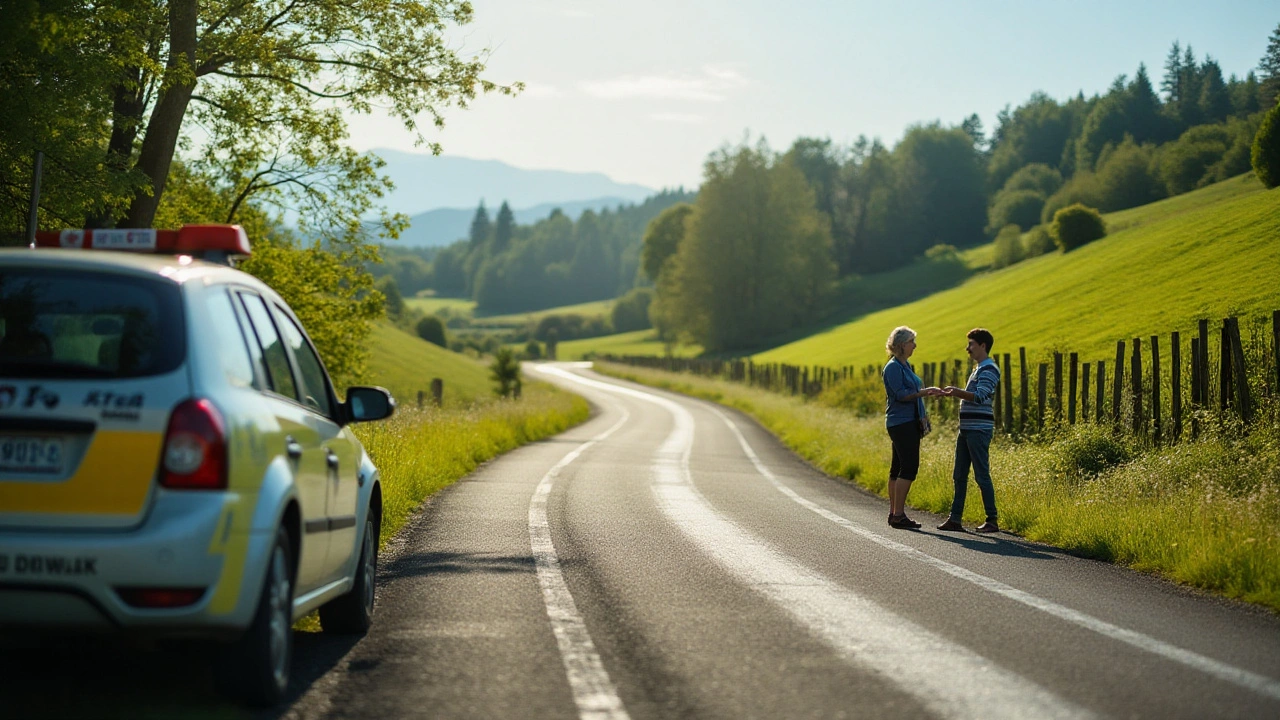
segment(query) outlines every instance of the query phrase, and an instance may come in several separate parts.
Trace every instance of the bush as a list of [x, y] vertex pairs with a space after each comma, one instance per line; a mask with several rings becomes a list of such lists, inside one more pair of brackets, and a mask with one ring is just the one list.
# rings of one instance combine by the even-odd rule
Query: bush
[[1105, 223], [1096, 209], [1078, 203], [1056, 211], [1050, 232], [1058, 246], [1065, 252], [1075, 249], [1106, 236]]
[[1056, 243], [1045, 225], [1039, 225], [1030, 232], [1024, 245], [1025, 259], [1042, 255], [1058, 250]]
[[961, 261], [958, 250], [955, 246], [948, 244], [937, 244], [927, 249], [924, 256], [930, 261], [936, 263], [948, 263]]
[[502, 347], [496, 351], [493, 362], [490, 366], [491, 373], [490, 377], [495, 383], [495, 394], [505, 398], [513, 397], [517, 399], [521, 396], [522, 381], [519, 362], [511, 348]]
[[555, 330], [557, 339], [562, 340], [570, 340], [593, 337], [611, 334], [613, 329], [609, 322], [604, 316], [598, 315], [586, 316], [575, 314], [550, 314], [542, 317], [534, 328], [533, 337], [541, 341], [546, 342], [551, 331]]
[[1251, 154], [1251, 161], [1254, 171], [1264, 186], [1270, 189], [1280, 186], [1280, 103], [1264, 116], [1253, 142]]
[[997, 269], [1007, 267], [1023, 260], [1026, 256], [1021, 239], [1021, 230], [1016, 224], [1010, 224], [1001, 229], [995, 240], [992, 266]]
[[1143, 205], [1165, 197], [1164, 184], [1159, 180], [1155, 171], [1155, 148], [1151, 145], [1138, 145], [1127, 135], [1124, 142], [1114, 148], [1108, 147], [1099, 159], [1096, 173], [1097, 185], [1100, 195], [1100, 209], [1109, 212]]
[[1011, 223], [1023, 230], [1028, 229], [1039, 223], [1041, 212], [1045, 203], [1045, 196], [1034, 190], [1008, 190], [998, 193], [993, 204], [988, 212], [988, 224], [985, 231], [991, 236]]
[[384, 303], [387, 316], [393, 320], [399, 319], [405, 309], [405, 304], [396, 281], [392, 276], [385, 276], [376, 283], [376, 287], [384, 295]]
[[1030, 163], [1017, 171], [1005, 182], [1001, 190], [1005, 192], [1024, 190], [1032, 191], [1044, 197], [1049, 197], [1059, 190], [1063, 183], [1063, 177], [1059, 171], [1043, 163]]
[[1089, 480], [1112, 468], [1128, 462], [1135, 456], [1132, 449], [1123, 439], [1112, 434], [1109, 429], [1096, 425], [1081, 424], [1073, 426], [1067, 435], [1053, 444], [1053, 466], [1055, 471], [1066, 478], [1076, 481]]
[[614, 331], [620, 333], [647, 329], [651, 327], [649, 316], [649, 307], [653, 298], [653, 290], [649, 288], [634, 288], [616, 301], [611, 311], [611, 318]]
[[449, 347], [446, 335], [445, 327], [439, 318], [434, 315], [428, 315], [419, 320], [415, 328], [416, 334], [424, 340], [443, 348]]
[[1061, 188], [1046, 200], [1041, 215], [1041, 222], [1047, 224], [1052, 221], [1058, 210], [1073, 204], [1079, 203], [1093, 207], [1100, 207], [1102, 195], [1097, 178], [1092, 172], [1082, 171], [1076, 174]]
[[524, 356], [526, 359], [535, 360], [541, 359], [542, 355], [541, 346], [537, 340], [531, 339], [526, 344], [524, 348]]

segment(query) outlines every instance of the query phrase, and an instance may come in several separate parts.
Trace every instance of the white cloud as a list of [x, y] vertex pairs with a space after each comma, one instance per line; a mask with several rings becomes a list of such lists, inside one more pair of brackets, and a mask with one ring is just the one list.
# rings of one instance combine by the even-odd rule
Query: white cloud
[[652, 120], [669, 123], [695, 125], [705, 123], [707, 119], [705, 116], [695, 114], [673, 113], [667, 113], [654, 113], [649, 116]]
[[696, 72], [674, 73], [662, 75], [624, 75], [606, 80], [580, 83], [579, 88], [589, 95], [603, 99], [633, 99], [638, 98], [688, 100], [704, 102], [719, 102], [726, 99], [729, 92], [748, 84], [747, 80], [735, 70], [721, 66], [705, 66]]

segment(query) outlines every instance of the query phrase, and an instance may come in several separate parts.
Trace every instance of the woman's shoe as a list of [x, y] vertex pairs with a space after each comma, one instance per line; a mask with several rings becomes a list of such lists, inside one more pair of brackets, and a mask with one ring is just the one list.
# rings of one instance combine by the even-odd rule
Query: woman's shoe
[[904, 514], [902, 515], [894, 516], [890, 516], [889, 523], [890, 526], [897, 529], [916, 529], [922, 526], [920, 524], [912, 520]]

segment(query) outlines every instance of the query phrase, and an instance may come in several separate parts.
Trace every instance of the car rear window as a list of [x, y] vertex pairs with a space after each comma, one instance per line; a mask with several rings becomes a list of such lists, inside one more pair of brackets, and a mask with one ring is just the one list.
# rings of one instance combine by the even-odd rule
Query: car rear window
[[101, 273], [56, 271], [25, 268], [0, 268], [0, 376], [11, 378], [133, 378], [167, 373], [180, 366], [186, 353], [181, 294], [177, 286], [169, 282]]

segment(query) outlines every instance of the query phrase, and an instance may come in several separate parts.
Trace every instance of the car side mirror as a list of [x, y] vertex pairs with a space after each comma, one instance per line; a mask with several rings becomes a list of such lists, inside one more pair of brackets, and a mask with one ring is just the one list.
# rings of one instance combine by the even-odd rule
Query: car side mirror
[[355, 386], [348, 389], [344, 405], [345, 415], [349, 422], [362, 422], [380, 420], [392, 415], [396, 406], [395, 400], [389, 391], [380, 387]]

